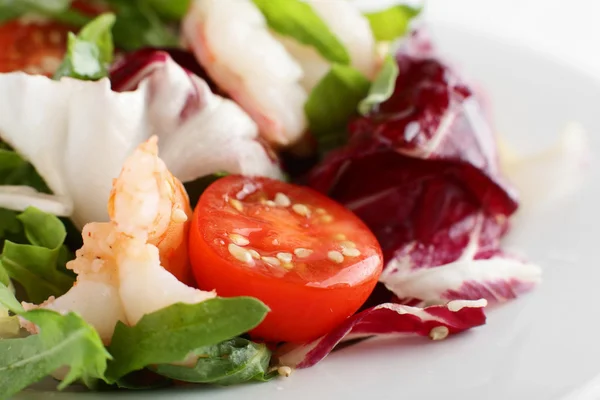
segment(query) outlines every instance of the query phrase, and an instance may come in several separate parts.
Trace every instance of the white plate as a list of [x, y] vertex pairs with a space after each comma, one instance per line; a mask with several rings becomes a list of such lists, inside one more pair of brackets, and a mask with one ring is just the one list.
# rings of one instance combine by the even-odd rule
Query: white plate
[[[431, 342], [422, 338], [405, 340], [368, 341], [335, 353], [313, 368], [295, 372], [290, 379], [279, 379], [266, 384], [246, 385], [230, 388], [201, 388], [192, 390], [119, 394], [52, 393], [55, 400], [80, 399], [199, 399], [209, 395], [212, 400], [238, 399], [272, 399], [303, 400], [307, 398], [354, 399], [435, 399], [488, 400], [551, 399], [572, 400], [600, 398], [600, 390], [594, 394], [594, 387], [600, 385], [600, 347], [595, 336], [600, 330], [596, 295], [600, 281], [598, 258], [600, 231], [600, 171], [594, 163], [584, 174], [584, 185], [576, 192], [552, 204], [541, 196], [539, 206], [521, 217], [507, 241], [508, 246], [519, 248], [544, 268], [544, 283], [531, 295], [491, 311], [486, 326], [442, 342]], [[593, 152], [599, 151], [600, 113], [600, 82], [528, 51], [447, 27], [436, 26], [434, 32], [440, 46], [474, 78], [478, 79], [488, 91], [493, 103], [498, 130], [521, 148], [534, 149], [550, 144], [570, 120], [580, 121], [590, 134], [590, 146]], [[39, 386], [19, 394], [16, 399], [48, 399], [51, 394]]]

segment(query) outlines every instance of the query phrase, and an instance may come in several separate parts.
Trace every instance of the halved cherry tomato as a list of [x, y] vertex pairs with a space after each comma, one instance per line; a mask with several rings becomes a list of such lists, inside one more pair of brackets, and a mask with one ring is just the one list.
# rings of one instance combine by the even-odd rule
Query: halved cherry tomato
[[24, 71], [28, 73], [52, 76], [60, 64], [66, 50], [66, 37], [71, 28], [54, 22], [30, 22], [24, 23], [19, 20], [14, 20], [0, 26], [0, 62], [0, 72]]
[[228, 176], [213, 183], [203, 194], [195, 210], [190, 235], [190, 256], [196, 280], [200, 288], [206, 290], [216, 289], [218, 295], [226, 297], [239, 296], [254, 296], [262, 301], [272, 309], [261, 325], [250, 333], [253, 337], [276, 342], [283, 341], [301, 343], [312, 340], [328, 332], [356, 311], [363, 304], [374, 288], [382, 269], [382, 253], [376, 238], [354, 214], [332, 200], [310, 189], [265, 178], [251, 178], [239, 176]]
[[[0, 73], [16, 71], [22, 71], [32, 74], [51, 76], [56, 72], [64, 56], [66, 49], [67, 35], [70, 30], [76, 32], [79, 28], [44, 19], [28, 19], [19, 18], [0, 25]], [[78, 0], [72, 3], [72, 8], [86, 15], [95, 16], [107, 8], [93, 3]]]

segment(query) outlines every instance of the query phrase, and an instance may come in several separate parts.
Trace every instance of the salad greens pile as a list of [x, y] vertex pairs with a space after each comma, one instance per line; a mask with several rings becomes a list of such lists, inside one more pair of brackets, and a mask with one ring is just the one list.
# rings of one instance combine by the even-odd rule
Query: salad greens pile
[[[149, 367], [158, 374], [177, 379], [226, 385], [252, 380], [265, 380], [272, 376], [267, 373], [271, 353], [266, 347], [240, 338], [230, 339], [256, 327], [263, 319], [269, 309], [257, 299], [244, 297], [211, 299], [197, 304], [176, 304], [144, 316], [135, 326], [117, 325], [109, 347], [105, 348], [96, 330], [75, 313], [60, 314], [50, 310], [40, 309], [25, 311], [8, 288], [0, 283], [0, 304], [13, 313], [37, 326], [40, 334], [20, 338], [0, 339], [0, 386], [3, 390], [2, 398], [7, 398], [48, 375], [61, 372], [60, 367], [70, 367], [59, 386], [59, 390], [80, 379], [87, 387], [97, 387], [100, 381], [117, 386], [128, 374]], [[191, 367], [167, 364], [190, 360], [195, 361]]]
[[[268, 380], [274, 375], [268, 371], [272, 352], [263, 344], [258, 344], [239, 336], [259, 325], [269, 310], [264, 304], [253, 298], [216, 298], [197, 304], [176, 304], [144, 316], [134, 327], [118, 323], [108, 347], [104, 346], [96, 330], [74, 312], [62, 314], [46, 309], [25, 310], [19, 299], [38, 304], [53, 296], [59, 297], [74, 285], [75, 277], [65, 266], [81, 242], [78, 231], [74, 235], [70, 222], [31, 207], [22, 212], [0, 209], [0, 376], [0, 398], [7, 398], [46, 376], [55, 374], [61, 378], [59, 390], [78, 380], [91, 388], [121, 387], [134, 388], [157, 384], [170, 384], [172, 380], [229, 385], [251, 380]], [[68, 77], [84, 80], [96, 80], [107, 77], [117, 51], [130, 51], [145, 47], [178, 47], [177, 23], [185, 14], [190, 0], [106, 0], [106, 13], [94, 17], [74, 6], [70, 0], [0, 0], [0, 24], [31, 13], [73, 26], [78, 32], [68, 34], [67, 52], [53, 79]], [[264, 14], [271, 30], [314, 48], [332, 67], [310, 94], [305, 106], [309, 129], [317, 141], [321, 154], [345, 143], [347, 122], [354, 114], [368, 114], [376, 105], [390, 98], [399, 70], [390, 56], [373, 82], [352, 66], [348, 51], [309, 5], [299, 0], [252, 0]], [[27, 185], [43, 193], [51, 192], [32, 166], [4, 143], [0, 143], [0, 185]], [[367, 15], [378, 41], [390, 42], [405, 34], [410, 20], [420, 11], [403, 5]], [[137, 385], [135, 376], [142, 369], [153, 378]], [[20, 321], [35, 329], [39, 334], [27, 335], [20, 327]]]

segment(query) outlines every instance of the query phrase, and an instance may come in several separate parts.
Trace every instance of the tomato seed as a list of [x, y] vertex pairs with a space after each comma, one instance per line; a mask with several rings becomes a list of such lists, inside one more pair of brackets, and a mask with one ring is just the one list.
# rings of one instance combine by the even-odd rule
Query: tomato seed
[[298, 248], [294, 250], [294, 254], [298, 257], [301, 258], [305, 258], [310, 256], [313, 252], [314, 251], [309, 249], [303, 248]]
[[346, 240], [346, 235], [339, 233], [334, 236], [335, 241], [336, 240], [337, 240], [341, 241]]
[[278, 374], [281, 376], [289, 377], [292, 373], [292, 369], [290, 367], [286, 366], [282, 366], [277, 369]]
[[430, 338], [433, 340], [442, 340], [446, 338], [449, 334], [449, 329], [445, 326], [439, 326], [432, 328], [429, 334]]
[[291, 201], [288, 196], [285, 195], [285, 194], [277, 192], [275, 196], [275, 203], [279, 206], [284, 207], [288, 207], [291, 205]]
[[330, 215], [326, 214], [326, 215], [321, 216], [321, 218], [320, 218], [323, 223], [331, 223], [333, 221], [333, 217]]
[[344, 257], [341, 252], [335, 251], [329, 251], [328, 254], [328, 259], [338, 264], [343, 262], [344, 261]]
[[271, 265], [278, 266], [279, 266], [281, 265], [280, 260], [274, 257], [269, 257], [263, 256], [262, 259], [265, 262]]
[[294, 204], [292, 207], [293, 211], [299, 215], [307, 217], [310, 215], [310, 211], [308, 207], [306, 205], [300, 204]]
[[354, 248], [348, 248], [344, 247], [342, 250], [342, 254], [345, 256], [350, 257], [356, 257], [360, 256], [361, 252], [358, 249]]
[[293, 256], [291, 253], [280, 252], [282, 253], [277, 253], [276, 257], [281, 261], [285, 263], [291, 263]]
[[231, 206], [235, 209], [240, 212], [243, 212], [243, 205], [239, 200], [235, 199], [230, 199], [229, 202]]
[[249, 249], [248, 251], [254, 259], [260, 259], [261, 257], [259, 253], [255, 250], [253, 249]]
[[232, 243], [228, 245], [228, 247], [229, 253], [235, 258], [240, 261], [245, 263], [252, 264], [253, 260], [251, 254], [246, 250]]
[[245, 237], [241, 235], [237, 234], [230, 234], [229, 237], [234, 244], [238, 246], [245, 246], [249, 244], [250, 243], [248, 239]]

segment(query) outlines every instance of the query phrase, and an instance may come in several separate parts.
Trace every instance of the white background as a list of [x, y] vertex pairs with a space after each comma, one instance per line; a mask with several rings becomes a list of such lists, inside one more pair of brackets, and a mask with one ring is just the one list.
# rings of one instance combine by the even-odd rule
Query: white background
[[[548, 54], [556, 58], [600, 79], [600, 0], [425, 0], [425, 18], [431, 21], [440, 22], [468, 29], [475, 34], [483, 34], [496, 37], [500, 40], [518, 43]], [[417, 0], [353, 0], [361, 5], [370, 8], [391, 3], [424, 2]]]
[[426, 18], [436, 21], [440, 21], [472, 29], [476, 32], [489, 34], [505, 40], [514, 41], [550, 54], [600, 79], [600, 0], [426, 0]]

